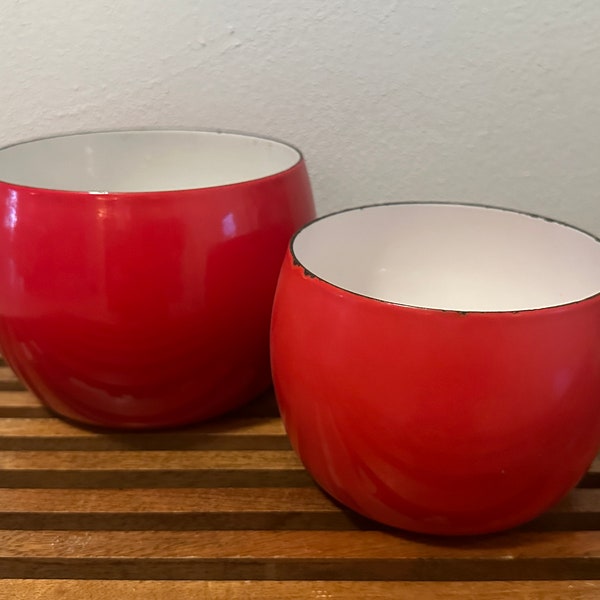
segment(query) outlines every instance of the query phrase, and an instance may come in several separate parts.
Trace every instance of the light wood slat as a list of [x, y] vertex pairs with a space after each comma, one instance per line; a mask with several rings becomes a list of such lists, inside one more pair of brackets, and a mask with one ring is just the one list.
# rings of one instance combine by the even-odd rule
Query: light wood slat
[[74, 425], [59, 419], [20, 419], [10, 418], [0, 419], [0, 450], [121, 450], [142, 449], [146, 450], [173, 449], [220, 449], [241, 450], [245, 449], [268, 450], [289, 449], [290, 445], [280, 418], [236, 418], [232, 416], [225, 419], [214, 420], [196, 426], [177, 430], [169, 430], [158, 432], [139, 432], [131, 433], [99, 431]]
[[590, 562], [600, 561], [600, 532], [525, 532], [515, 531], [469, 538], [444, 538], [404, 533], [392, 533], [381, 531], [322, 531], [308, 532], [282, 531], [200, 531], [196, 532], [146, 531], [40, 531], [0, 530], [0, 559], [13, 558], [90, 558], [191, 559], [241, 560], [250, 559], [285, 560], [328, 559], [372, 559], [402, 561], [421, 559], [497, 560], [517, 562], [527, 559], [585, 559]]
[[0, 364], [0, 381], [4, 382], [9, 381], [18, 381], [17, 377], [10, 367], [5, 364]]
[[19, 531], [2, 530], [0, 534], [0, 577], [79, 578], [136, 579], [151, 576], [155, 579], [186, 579], [193, 573], [195, 579], [265, 579], [292, 580], [296, 579], [417, 580], [451, 580], [548, 579], [591, 579], [600, 572], [600, 532], [540, 533], [513, 533], [476, 539], [435, 541], [430, 538], [412, 538], [375, 531], [348, 532], [342, 531], [195, 531], [191, 532]]
[[338, 506], [315, 487], [301, 488], [208, 488], [117, 490], [62, 490], [21, 490], [0, 489], [0, 529], [27, 529], [160, 530], [261, 529], [316, 530], [371, 528], [378, 526]]
[[[164, 489], [109, 490], [35, 489], [0, 489], [0, 510], [2, 514], [21, 513], [104, 513], [121, 512], [125, 514], [134, 514], [148, 512], [161, 512], [185, 513], [199, 511], [210, 513], [290, 511], [294, 512], [303, 511], [333, 513], [341, 510], [325, 493], [315, 486], [311, 488], [221, 488], [200, 489], [194, 488]], [[575, 489], [562, 502], [550, 509], [549, 513], [600, 513], [600, 490], [581, 490]]]
[[[199, 488], [118, 490], [26, 489], [0, 489], [0, 529], [95, 529], [118, 530], [264, 529], [325, 530], [379, 529], [378, 525], [338, 505], [317, 487], [300, 488]], [[575, 490], [558, 505], [524, 527], [531, 530], [600, 530], [600, 490]]]
[[88, 488], [109, 487], [113, 488], [184, 487], [301, 487], [312, 485], [312, 481], [293, 451], [149, 451], [0, 451], [1, 486], [9, 488]]
[[600, 596], [600, 581], [509, 581], [459, 582], [311, 581], [122, 581], [100, 580], [75, 581], [29, 580], [10, 579], [2, 581], [0, 598], [14, 600], [81, 600], [86, 597], [95, 600], [186, 600], [194, 598], [216, 600], [262, 600], [269, 598], [284, 600], [464, 600], [470, 599], [489, 600], [597, 600]]
[[[114, 435], [112, 432], [97, 431], [77, 426], [68, 422], [57, 419], [45, 421], [38, 419], [15, 419], [7, 418], [0, 421], [0, 437], [5, 439], [14, 437], [18, 439], [47, 437], [84, 438], [97, 438]], [[285, 433], [280, 419], [269, 418], [261, 419], [257, 418], [241, 419], [232, 418], [225, 420], [221, 419], [212, 421], [190, 428], [177, 430], [177, 435], [198, 434], [220, 434], [224, 433], [243, 436], [256, 433], [271, 435], [281, 435]], [[134, 438], [144, 438], [150, 436], [145, 432], [141, 431], [131, 434], [122, 434]], [[173, 431], [169, 431], [162, 434], [173, 437]]]
[[38, 513], [62, 514], [67, 513], [111, 513], [118, 512], [129, 515], [150, 512], [162, 513], [167, 512], [186, 514], [198, 511], [215, 514], [220, 513], [251, 512], [251, 513], [285, 511], [296, 512], [300, 511], [328, 513], [336, 513], [339, 509], [318, 487], [308, 488], [221, 488], [201, 489], [191, 488], [169, 489], [107, 490], [82, 490], [60, 489], [53, 490], [35, 489], [0, 489], [0, 509], [2, 514], [19, 513], [25, 514]]
[[60, 470], [100, 471], [107, 470], [145, 470], [150, 471], [179, 470], [235, 470], [258, 469], [263, 470], [304, 469], [292, 451], [156, 451], [149, 452], [137, 451], [4, 451], [0, 453], [0, 468], [5, 471]]
[[27, 390], [21, 390], [17, 391], [2, 391], [0, 394], [0, 417], [48, 417], [52, 415], [31, 392]]
[[600, 453], [593, 462], [586, 474], [578, 484], [579, 487], [594, 488], [600, 487]]
[[553, 530], [600, 530], [600, 489], [575, 488], [561, 502], [547, 511], [538, 518], [523, 526], [523, 528], [548, 531]]
[[0, 486], [33, 488], [40, 487], [60, 488], [129, 487], [217, 487], [226, 486], [249, 487], [267, 487], [304, 486], [312, 484], [310, 477], [292, 451], [250, 450], [245, 451], [229, 450], [219, 451], [215, 450], [193, 451], [0, 451], [0, 468], [2, 475]]

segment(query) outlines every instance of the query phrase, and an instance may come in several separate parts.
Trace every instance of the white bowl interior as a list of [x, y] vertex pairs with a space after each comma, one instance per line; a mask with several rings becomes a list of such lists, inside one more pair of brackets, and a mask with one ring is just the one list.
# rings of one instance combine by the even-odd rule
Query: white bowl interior
[[368, 297], [416, 307], [462, 311], [517, 311], [557, 306], [581, 300], [600, 293], [600, 241], [577, 229], [530, 215], [499, 209], [465, 205], [437, 204], [394, 204], [367, 207], [334, 214], [314, 222], [299, 232], [293, 242], [292, 250], [299, 263], [316, 276], [336, 286]]
[[282, 142], [240, 134], [197, 131], [126, 131], [89, 133], [41, 139], [0, 149], [0, 181], [30, 187], [71, 191], [114, 192], [143, 192], [206, 188], [255, 180], [285, 171], [300, 161], [300, 153]]

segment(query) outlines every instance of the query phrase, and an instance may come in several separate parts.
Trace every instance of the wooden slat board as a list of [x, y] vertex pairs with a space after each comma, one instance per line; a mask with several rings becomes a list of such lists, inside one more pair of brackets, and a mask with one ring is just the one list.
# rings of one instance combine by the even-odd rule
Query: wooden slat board
[[338, 505], [316, 487], [290, 448], [270, 393], [224, 419], [176, 431], [141, 433], [106, 432], [80, 427], [54, 417], [24, 388], [5, 365], [0, 364], [0, 579], [0, 598], [111, 598], [177, 599], [181, 598], [252, 599], [256, 598], [311, 599], [389, 598], [578, 599], [600, 599], [600, 460], [596, 460], [578, 488], [558, 505], [533, 522], [514, 531], [468, 539], [445, 539], [390, 531]]

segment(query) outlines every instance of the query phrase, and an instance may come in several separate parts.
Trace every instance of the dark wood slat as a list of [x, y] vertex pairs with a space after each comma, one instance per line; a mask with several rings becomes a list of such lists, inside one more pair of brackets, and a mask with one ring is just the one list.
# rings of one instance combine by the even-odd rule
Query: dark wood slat
[[478, 581], [460, 582], [310, 581], [127, 581], [93, 580], [84, 581], [20, 580], [10, 579], [2, 582], [2, 588], [10, 600], [30, 600], [37, 598], [48, 600], [80, 600], [87, 597], [96, 600], [134, 599], [145, 600], [185, 600], [195, 598], [209, 598], [213, 600], [263, 600], [268, 597], [283, 600], [451, 600], [477, 599], [482, 600], [597, 600], [600, 596], [600, 581]]
[[170, 532], [41, 531], [29, 532], [0, 530], [0, 577], [142, 579], [150, 576], [155, 579], [186, 579], [193, 573], [194, 579], [246, 580], [250, 579], [309, 580], [317, 579], [396, 580], [474, 580], [593, 579], [600, 571], [600, 532], [538, 533], [517, 532], [468, 540], [438, 540], [404, 536], [375, 531], [348, 532], [342, 531], [218, 531]]

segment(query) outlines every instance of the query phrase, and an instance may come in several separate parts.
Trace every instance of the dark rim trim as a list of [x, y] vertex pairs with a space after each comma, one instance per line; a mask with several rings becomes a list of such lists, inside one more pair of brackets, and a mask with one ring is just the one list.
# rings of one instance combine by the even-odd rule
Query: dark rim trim
[[583, 229], [552, 218], [537, 214], [510, 208], [474, 203], [445, 202], [441, 201], [408, 201], [406, 202], [387, 202], [376, 204], [363, 205], [340, 210], [318, 217], [301, 227], [292, 237], [289, 244], [289, 250], [293, 261], [293, 265], [303, 270], [305, 276], [322, 282], [348, 294], [384, 304], [406, 308], [444, 313], [452, 313], [464, 316], [471, 314], [480, 315], [509, 314], [517, 315], [523, 313], [532, 313], [553, 310], [559, 310], [591, 300], [600, 296], [600, 290], [590, 296], [570, 302], [538, 308], [528, 308], [513, 310], [495, 310], [489, 311], [444, 309], [420, 306], [390, 301], [356, 292], [335, 284], [307, 269], [298, 259], [294, 251], [294, 244], [297, 237], [306, 229], [310, 227], [315, 223], [344, 213], [389, 206], [412, 205], [435, 205], [465, 207], [480, 208], [508, 212], [542, 220], [554, 224], [582, 233], [600, 244], [600, 238]]
[[219, 134], [246, 137], [280, 144], [293, 150], [298, 154], [298, 160], [288, 168], [265, 176], [233, 183], [212, 186], [192, 188], [185, 188], [172, 190], [132, 191], [126, 192], [114, 191], [102, 192], [86, 190], [67, 190], [59, 188], [50, 188], [25, 185], [1, 179], [0, 184], [31, 190], [58, 192], [62, 194], [87, 194], [94, 196], [110, 197], [111, 195], [128, 196], [206, 190], [225, 188], [256, 182], [279, 176], [292, 170], [305, 160], [304, 155], [298, 147], [278, 138], [241, 131], [216, 128], [183, 128], [171, 127], [157, 128], [142, 128], [107, 129], [75, 131], [25, 139], [0, 147], [0, 152], [19, 146], [31, 143], [63, 138], [101, 134], [140, 133], [196, 133]]

